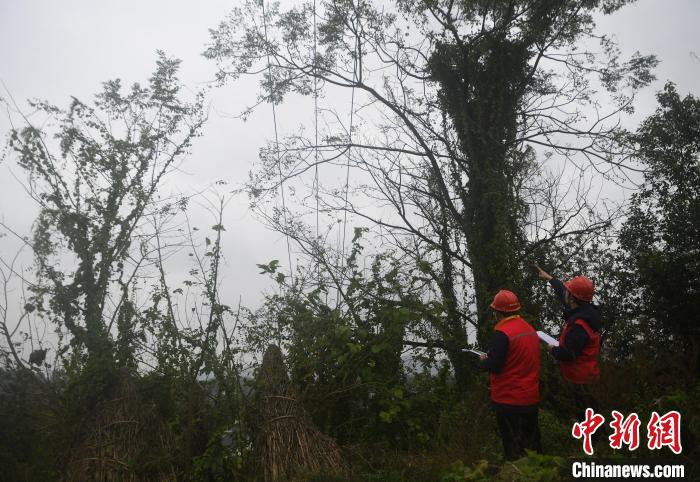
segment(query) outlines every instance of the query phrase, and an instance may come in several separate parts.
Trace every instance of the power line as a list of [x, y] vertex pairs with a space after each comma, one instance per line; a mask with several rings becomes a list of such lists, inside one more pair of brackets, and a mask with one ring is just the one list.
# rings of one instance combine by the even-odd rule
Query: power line
[[[289, 227], [287, 219], [286, 206], [283, 175], [281, 167], [281, 160], [278, 135], [278, 128], [276, 116], [276, 107], [273, 99], [271, 99], [275, 140], [276, 155], [280, 181], [280, 189], [282, 201], [283, 213], [283, 217], [287, 249], [289, 266], [290, 284], [293, 284], [293, 273], [291, 257], [291, 251], [288, 231]], [[263, 22], [265, 42], [269, 45], [265, 7], [264, 0], [261, 2], [263, 18]], [[267, 57], [267, 65], [271, 88], [273, 87], [270, 55], [268, 50]]]
[[[353, 60], [353, 82], [351, 90], [351, 103], [349, 127], [348, 136], [349, 144], [347, 152], [346, 175], [345, 184], [344, 209], [343, 232], [341, 250], [340, 265], [341, 273], [345, 262], [346, 230], [347, 224], [348, 202], [350, 167], [352, 138], [353, 132], [354, 111], [355, 93], [355, 84], [357, 81], [357, 68], [359, 60], [360, 50], [358, 47], [359, 37], [356, 33], [355, 45], [354, 48], [355, 54]], [[339, 305], [340, 301], [340, 289], [338, 289], [337, 299], [336, 304]]]
[[[343, 233], [341, 251], [341, 269], [344, 263], [344, 259], [346, 240], [346, 230], [347, 220], [348, 202], [349, 180], [350, 171], [351, 147], [348, 147], [347, 154], [345, 189]], [[359, 50], [358, 45], [359, 37], [356, 35], [353, 71], [353, 83], [351, 91], [351, 107], [350, 114], [349, 131], [348, 135], [349, 139], [349, 144], [352, 145], [353, 124], [354, 114], [355, 90], [355, 84], [357, 80], [357, 70]]]
[[[314, 183], [315, 187], [316, 213], [316, 235], [315, 244], [320, 253], [319, 245], [320, 241], [319, 230], [319, 203], [318, 150], [318, 91], [317, 62], [317, 25], [316, 0], [313, 1], [313, 37], [314, 41], [313, 50], [313, 66], [314, 88], [314, 113], [315, 135], [314, 151], [315, 173]], [[317, 262], [317, 278], [320, 283], [320, 266]]]

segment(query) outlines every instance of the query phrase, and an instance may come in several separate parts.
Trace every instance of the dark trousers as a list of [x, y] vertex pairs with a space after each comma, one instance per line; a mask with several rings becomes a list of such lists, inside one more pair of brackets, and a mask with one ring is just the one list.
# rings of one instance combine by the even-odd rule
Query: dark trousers
[[[570, 388], [573, 399], [576, 412], [576, 421], [580, 422], [585, 420], [585, 413], [587, 408], [591, 408], [595, 413], [599, 413], [599, 404], [597, 400], [591, 392], [589, 386], [584, 384], [570, 384]], [[606, 435], [607, 431], [603, 423], [592, 436], [592, 440], [595, 444], [600, 439]]]
[[497, 422], [503, 445], [505, 456], [507, 460], [515, 460], [525, 455], [525, 448], [537, 452], [541, 452], [539, 424], [538, 421], [538, 411], [523, 413], [516, 413], [504, 411], [496, 411]]

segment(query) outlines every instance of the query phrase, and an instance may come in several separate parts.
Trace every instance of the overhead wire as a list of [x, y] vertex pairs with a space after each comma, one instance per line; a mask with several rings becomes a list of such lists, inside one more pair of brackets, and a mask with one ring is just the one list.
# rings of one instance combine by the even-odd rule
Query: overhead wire
[[[347, 158], [346, 167], [346, 173], [344, 195], [344, 209], [343, 230], [341, 248], [340, 264], [341, 274], [345, 263], [345, 254], [348, 210], [349, 188], [350, 166], [353, 137], [353, 132], [355, 93], [355, 85], [357, 81], [357, 69], [359, 60], [360, 50], [358, 47], [359, 39], [359, 34], [356, 32], [353, 60], [353, 82], [351, 90], [351, 99], [350, 114], [348, 134], [348, 148], [346, 154]], [[338, 291], [336, 305], [339, 306], [340, 300], [340, 288]], [[358, 21], [358, 15], [355, 20]], [[355, 28], [358, 28], [356, 24]], [[354, 10], [354, 1], [353, 8]]]
[[[289, 266], [290, 284], [293, 284], [293, 270], [291, 258], [291, 250], [289, 236], [289, 227], [287, 215], [284, 186], [284, 179], [281, 166], [281, 158], [279, 146], [278, 125], [276, 115], [275, 101], [271, 99], [275, 140], [276, 159], [279, 172], [280, 184], [280, 189], [282, 204], [282, 210]], [[264, 0], [261, 1], [265, 42], [269, 46], [267, 23], [267, 19]], [[267, 57], [267, 65], [270, 85], [272, 88], [272, 72], [270, 55], [268, 50]]]
[[[315, 175], [314, 179], [316, 210], [316, 233], [315, 244], [320, 256], [319, 216], [319, 179], [318, 156], [318, 87], [317, 64], [317, 19], [316, 0], [313, 0], [313, 66], [314, 88], [314, 126], [315, 132], [314, 155]], [[320, 264], [317, 263], [317, 278], [320, 285]]]
[[341, 250], [341, 269], [344, 262], [345, 249], [346, 241], [346, 233], [348, 206], [349, 181], [350, 173], [350, 167], [351, 153], [353, 138], [354, 105], [355, 99], [355, 84], [357, 80], [357, 70], [359, 50], [358, 48], [359, 36], [356, 34], [354, 50], [353, 81], [351, 92], [351, 104], [348, 137], [349, 146], [346, 155], [347, 155], [344, 204], [344, 211], [343, 232]]

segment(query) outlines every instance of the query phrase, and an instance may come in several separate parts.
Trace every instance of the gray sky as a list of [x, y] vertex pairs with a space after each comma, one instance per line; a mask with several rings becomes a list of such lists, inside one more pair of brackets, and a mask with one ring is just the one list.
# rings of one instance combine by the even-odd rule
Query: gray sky
[[[153, 69], [157, 48], [182, 60], [181, 79], [193, 89], [206, 86], [213, 79], [215, 66], [200, 55], [208, 38], [208, 29], [216, 26], [235, 3], [228, 1], [187, 2], [183, 0], [124, 0], [117, 2], [86, 0], [0, 0], [0, 79], [4, 84], [0, 97], [10, 93], [21, 106], [26, 98], [42, 98], [61, 106], [67, 105], [70, 95], [89, 101], [103, 81], [119, 77], [127, 84], [145, 81]], [[657, 70], [658, 81], [640, 95], [635, 119], [644, 118], [655, 106], [654, 94], [667, 79], [676, 82], [680, 92], [700, 95], [700, 62], [692, 53], [700, 54], [700, 41], [696, 31], [700, 15], [700, 0], [643, 0], [599, 21], [599, 31], [615, 35], [625, 55], [638, 51], [644, 54], [655, 53], [662, 62]], [[244, 181], [262, 143], [273, 136], [270, 106], [262, 106], [246, 123], [225, 114], [236, 114], [255, 97], [256, 85], [251, 79], [209, 92], [210, 119], [183, 168], [186, 174], [177, 179], [173, 187], [189, 193], [222, 178], [234, 186]], [[246, 199], [233, 200], [226, 214], [225, 225], [227, 229], [224, 250], [227, 260], [224, 289], [229, 303], [236, 302], [241, 294], [244, 304], [255, 305], [260, 298], [260, 292], [271, 285], [254, 265], [276, 258], [286, 261], [286, 245], [282, 236], [268, 231], [248, 212]], [[21, 176], [21, 170], [7, 161], [0, 165], [0, 219], [22, 234], [29, 234], [35, 210], [12, 174]], [[278, 111], [282, 127], [299, 123], [299, 109], [303, 108], [311, 116], [312, 104], [283, 104]], [[9, 237], [0, 238], [0, 255], [8, 256], [17, 244]], [[0, 115], [0, 133], [8, 130], [7, 115]]]
[[[15, 1], [1, 0], [0, 5], [0, 78], [17, 103], [29, 98], [45, 99], [64, 107], [72, 95], [87, 101], [100, 89], [100, 82], [119, 77], [127, 84], [146, 81], [154, 68], [157, 49], [165, 50], [168, 55], [182, 59], [180, 79], [194, 90], [204, 87], [214, 78], [215, 66], [200, 55], [208, 38], [208, 29], [216, 26], [231, 8], [231, 2], [213, 1], [201, 3], [179, 1], [125, 2], [64, 1]], [[217, 89], [210, 93], [210, 119], [205, 128], [205, 136], [197, 140], [190, 157], [182, 167], [187, 174], [178, 177], [172, 189], [192, 192], [222, 178], [233, 185], [245, 179], [258, 150], [269, 134], [269, 107], [246, 123], [220, 115], [237, 112], [255, 96], [255, 85], [249, 82], [246, 87]], [[224, 252], [227, 258], [226, 289], [252, 303], [259, 298], [259, 292], [269, 284], [254, 265], [280, 256], [283, 243], [279, 235], [269, 232], [249, 215], [245, 198], [231, 203], [227, 213]], [[28, 234], [35, 210], [10, 172], [21, 177], [21, 170], [9, 163], [0, 166], [0, 219], [21, 233]], [[16, 244], [8, 237], [0, 239], [0, 254], [9, 254]], [[4, 135], [8, 127], [6, 115], [0, 117], [0, 130]], [[213, 225], [208, 219], [202, 219], [200, 227]]]

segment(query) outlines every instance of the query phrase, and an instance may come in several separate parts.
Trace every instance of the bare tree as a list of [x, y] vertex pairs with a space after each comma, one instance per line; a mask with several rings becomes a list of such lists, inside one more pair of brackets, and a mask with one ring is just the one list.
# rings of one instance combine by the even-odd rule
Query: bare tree
[[[348, 212], [390, 232], [395, 244], [408, 252], [429, 254], [427, 261], [439, 267], [433, 273], [447, 306], [457, 306], [453, 262], [465, 273], [458, 320], [450, 319], [455, 345], [465, 343], [467, 321], [477, 328], [479, 341], [485, 341], [490, 299], [500, 287], [516, 289], [527, 302], [530, 290], [524, 274], [529, 259], [560, 239], [596, 230], [610, 223], [610, 216], [591, 216], [596, 198], [590, 199], [590, 184], [573, 182], [571, 189], [557, 180], [558, 168], [565, 168], [569, 182], [593, 173], [621, 183], [633, 168], [619, 117], [631, 109], [635, 91], [652, 80], [653, 57], [637, 55], [624, 62], [610, 38], [594, 35], [594, 14], [613, 12], [628, 2], [572, 0], [558, 3], [539, 0], [491, 2], [401, 1], [392, 6], [360, 0], [334, 0], [318, 4], [302, 3], [285, 11], [251, 2], [236, 10], [214, 31], [206, 56], [219, 62], [221, 82], [248, 74], [262, 74], [260, 101], [280, 104], [288, 93], [317, 96], [346, 89], [352, 92], [348, 115], [333, 106], [317, 112], [313, 135], [293, 135], [269, 145], [250, 184], [250, 193], [257, 198], [294, 178], [315, 174], [308, 208]], [[351, 201], [350, 187], [320, 189], [318, 166], [334, 166], [353, 171], [361, 181], [352, 192], [376, 204], [376, 210]], [[459, 364], [459, 352], [452, 352], [452, 363]], [[602, 52], [593, 52], [593, 41], [602, 46]], [[283, 222], [283, 231], [293, 231], [289, 222]]]

